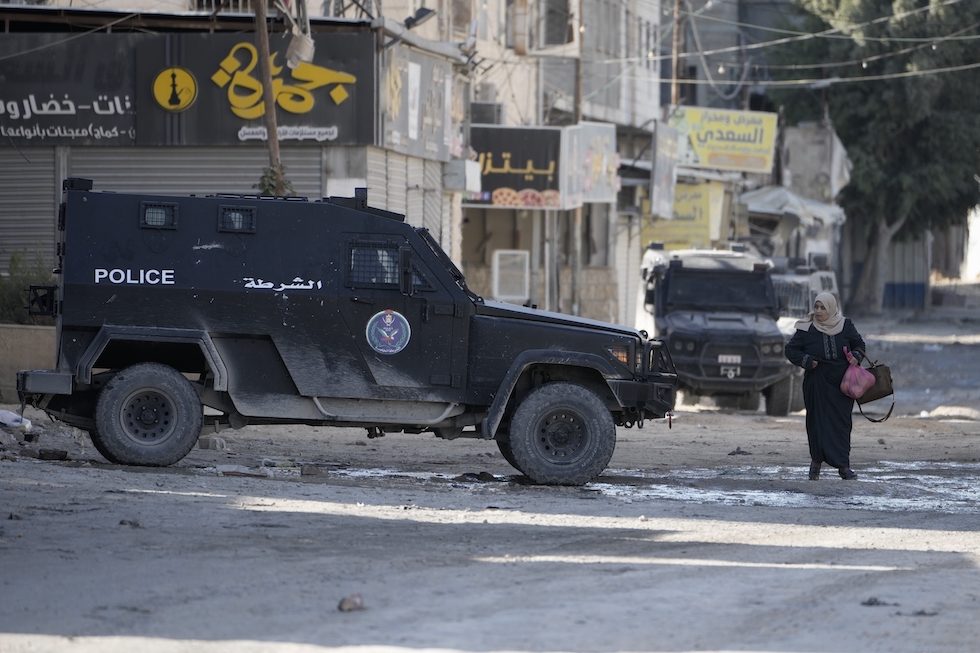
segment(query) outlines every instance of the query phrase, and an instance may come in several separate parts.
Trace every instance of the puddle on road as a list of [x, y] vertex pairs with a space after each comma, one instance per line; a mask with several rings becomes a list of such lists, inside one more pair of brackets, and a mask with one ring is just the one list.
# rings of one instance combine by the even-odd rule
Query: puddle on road
[[[823, 467], [820, 481], [806, 481], [807, 467], [770, 465], [715, 468], [687, 468], [660, 472], [630, 469], [607, 469], [597, 482], [590, 483], [585, 488], [593, 493], [628, 502], [651, 500], [668, 500], [699, 504], [738, 505], [796, 508], [852, 509], [890, 512], [921, 511], [957, 514], [980, 512], [977, 498], [980, 485], [980, 463], [880, 462], [873, 466], [858, 468], [859, 480], [845, 483], [832, 468]], [[458, 475], [387, 468], [332, 468], [323, 470], [323, 475], [343, 478], [381, 480], [398, 478], [454, 484], [460, 486], [493, 490], [495, 483], [462, 478]], [[275, 477], [298, 476], [299, 470], [275, 469]], [[511, 483], [515, 475], [496, 475], [498, 483]], [[758, 487], [764, 485], [794, 483], [791, 489]]]
[[[798, 508], [858, 509], [874, 511], [925, 511], [949, 513], [980, 513], [977, 498], [980, 487], [980, 463], [916, 463], [882, 462], [874, 466], [859, 469], [859, 480], [844, 485], [833, 468], [823, 467], [820, 481], [812, 482], [805, 479], [809, 467], [764, 466], [717, 469], [697, 468], [671, 471], [660, 474], [633, 470], [607, 470], [606, 475], [642, 479], [643, 483], [636, 485], [597, 482], [589, 486], [603, 494], [625, 500], [664, 499], [703, 504], [740, 505]], [[799, 489], [761, 489], [748, 487], [766, 481], [799, 482]]]

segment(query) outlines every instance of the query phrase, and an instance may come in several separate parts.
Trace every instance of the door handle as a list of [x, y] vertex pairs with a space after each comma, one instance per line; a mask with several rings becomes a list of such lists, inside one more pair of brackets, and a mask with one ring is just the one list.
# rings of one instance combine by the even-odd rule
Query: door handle
[[375, 303], [373, 299], [364, 298], [356, 296], [351, 296], [350, 299], [352, 302], [365, 304], [372, 305]]

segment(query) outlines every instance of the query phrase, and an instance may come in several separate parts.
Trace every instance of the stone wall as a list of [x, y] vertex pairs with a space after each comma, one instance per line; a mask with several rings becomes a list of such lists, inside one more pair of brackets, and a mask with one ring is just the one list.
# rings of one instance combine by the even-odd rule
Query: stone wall
[[0, 401], [7, 404], [18, 403], [16, 388], [16, 371], [27, 369], [53, 369], [55, 365], [56, 337], [56, 327], [0, 324]]

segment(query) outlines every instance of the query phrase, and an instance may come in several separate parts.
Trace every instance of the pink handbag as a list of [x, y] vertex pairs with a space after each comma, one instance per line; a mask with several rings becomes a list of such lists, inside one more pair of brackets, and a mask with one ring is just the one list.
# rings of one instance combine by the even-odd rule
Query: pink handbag
[[[875, 375], [859, 365], [849, 364], [842, 381], [840, 387], [841, 392], [852, 399], [859, 399], [875, 384], [876, 380]], [[850, 362], [853, 357], [845, 346], [844, 352]]]

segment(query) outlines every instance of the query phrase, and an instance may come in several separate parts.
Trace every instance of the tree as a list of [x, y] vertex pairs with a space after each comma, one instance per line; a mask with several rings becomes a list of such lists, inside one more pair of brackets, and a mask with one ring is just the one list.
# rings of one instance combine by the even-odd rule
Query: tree
[[[782, 78], [825, 77], [831, 84], [816, 97], [811, 89], [773, 92], [773, 99], [784, 104], [791, 122], [823, 117], [824, 110], [830, 116], [854, 166], [849, 184], [838, 199], [848, 215], [864, 233], [869, 249], [850, 305], [880, 314], [884, 295], [884, 273], [891, 241], [897, 237], [913, 237], [927, 230], [964, 222], [970, 208], [980, 203], [980, 187], [976, 176], [980, 169], [980, 68], [961, 68], [979, 62], [977, 40], [961, 38], [980, 35], [980, 4], [972, 0], [795, 0], [804, 12], [808, 32], [837, 28], [834, 37], [809, 39], [782, 45], [772, 59], [775, 64], [825, 62], [823, 71], [782, 69]], [[846, 82], [849, 77], [886, 76], [876, 81]], [[941, 68], [960, 68], [956, 71], [928, 73]], [[855, 62], [845, 66], [830, 66], [834, 62]]]

